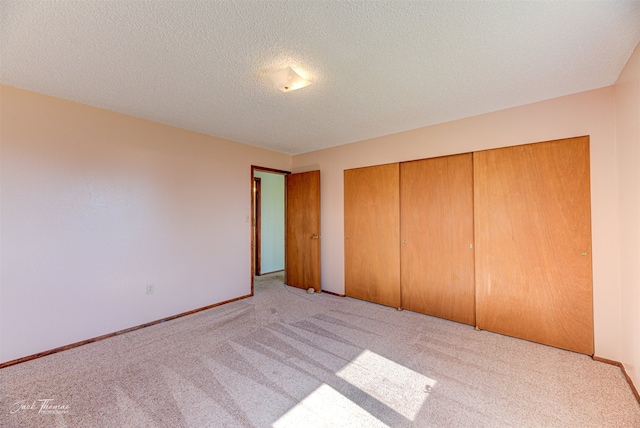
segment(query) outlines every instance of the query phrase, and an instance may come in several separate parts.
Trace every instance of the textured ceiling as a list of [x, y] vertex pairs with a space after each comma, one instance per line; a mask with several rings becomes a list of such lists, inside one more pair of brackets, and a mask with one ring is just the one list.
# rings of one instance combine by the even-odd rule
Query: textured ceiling
[[[640, 1], [562, 1], [540, 2], [498, 1], [483, 2], [283, 0], [150, 1], [1, 1], [0, 6], [0, 83], [290, 154], [301, 153], [610, 85], [614, 82], [640, 38]], [[314, 84], [285, 94], [272, 86], [263, 75], [290, 65]]]

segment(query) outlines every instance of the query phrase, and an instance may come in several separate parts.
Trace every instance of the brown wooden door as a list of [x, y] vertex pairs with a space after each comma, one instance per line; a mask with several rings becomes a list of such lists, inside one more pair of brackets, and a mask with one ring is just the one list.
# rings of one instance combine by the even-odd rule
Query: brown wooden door
[[477, 324], [480, 328], [586, 354], [593, 354], [592, 266], [591, 261], [589, 143], [588, 136], [577, 138], [478, 152], [474, 153], [474, 174]]
[[348, 296], [398, 308], [400, 304], [399, 191], [399, 164], [385, 165], [347, 170], [344, 171], [345, 223], [345, 292]]
[[472, 153], [402, 163], [400, 167], [401, 179], [401, 276], [402, 308], [468, 324], [475, 325], [475, 297], [473, 232], [473, 176]]
[[321, 291], [320, 248], [320, 171], [311, 171], [309, 172], [287, 175], [285, 180], [286, 190], [285, 270], [285, 281], [288, 285], [304, 289], [313, 288], [317, 291]]

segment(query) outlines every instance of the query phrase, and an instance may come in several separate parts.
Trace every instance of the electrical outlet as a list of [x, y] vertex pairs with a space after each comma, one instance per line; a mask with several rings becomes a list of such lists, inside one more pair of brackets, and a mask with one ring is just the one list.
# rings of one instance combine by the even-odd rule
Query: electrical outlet
[[153, 294], [154, 292], [154, 284], [148, 284], [146, 287], [146, 294]]

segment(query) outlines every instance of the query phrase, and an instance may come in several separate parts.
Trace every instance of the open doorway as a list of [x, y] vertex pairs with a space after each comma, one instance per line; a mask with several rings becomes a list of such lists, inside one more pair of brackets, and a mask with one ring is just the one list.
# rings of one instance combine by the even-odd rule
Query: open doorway
[[[251, 241], [251, 294], [254, 294], [254, 279], [256, 275], [284, 271], [284, 284], [308, 290], [321, 291], [320, 240], [320, 170], [293, 173], [261, 167], [251, 166], [251, 172], [251, 222], [252, 226]], [[276, 218], [274, 225], [268, 225], [265, 216], [268, 197], [266, 193], [267, 183], [271, 178], [278, 184], [274, 186], [281, 195], [275, 203], [282, 212], [282, 216]], [[267, 242], [267, 229], [278, 242], [275, 247], [268, 247]], [[274, 265], [266, 263], [268, 258], [275, 258], [268, 263], [275, 261]], [[256, 245], [257, 241], [260, 247], [259, 260]], [[260, 178], [260, 185], [256, 186], [255, 178]], [[260, 204], [260, 211], [255, 209]], [[259, 188], [260, 194], [256, 196]], [[282, 250], [284, 255], [280, 256]]]
[[290, 172], [255, 166], [252, 166], [252, 264], [252, 294], [253, 292], [253, 277], [285, 270], [285, 176]]

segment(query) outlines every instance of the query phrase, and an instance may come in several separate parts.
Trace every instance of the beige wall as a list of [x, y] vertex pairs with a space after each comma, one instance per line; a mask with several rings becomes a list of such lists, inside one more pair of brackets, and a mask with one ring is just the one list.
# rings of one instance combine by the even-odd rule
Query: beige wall
[[[251, 164], [285, 170], [291, 169], [291, 156], [236, 143], [5, 86], [0, 86], [0, 185], [1, 198], [0, 331], [0, 363], [119, 330], [250, 293], [250, 225], [246, 218], [250, 213]], [[155, 294], [146, 296], [146, 284], [155, 284]]]
[[622, 348], [621, 360], [624, 364], [636, 387], [640, 387], [640, 45], [638, 45], [615, 85], [615, 95], [619, 196], [620, 234], [620, 265]]
[[343, 169], [466, 152], [585, 135], [590, 135], [591, 149], [593, 273], [595, 340], [596, 355], [617, 360], [621, 359], [621, 302], [618, 257], [619, 244], [618, 240], [617, 181], [615, 139], [614, 94], [613, 86], [451, 122], [295, 156], [293, 160], [293, 172], [321, 169], [322, 223], [322, 289], [344, 294], [343, 199]]

